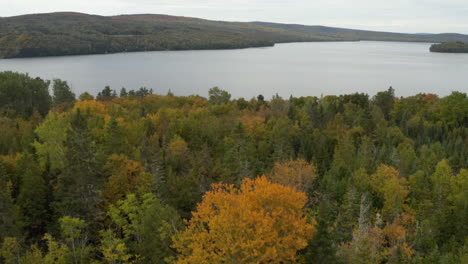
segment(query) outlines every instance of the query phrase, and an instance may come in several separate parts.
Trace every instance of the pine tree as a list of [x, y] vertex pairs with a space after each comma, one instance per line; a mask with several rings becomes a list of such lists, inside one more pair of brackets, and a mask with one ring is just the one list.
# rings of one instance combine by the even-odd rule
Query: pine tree
[[63, 171], [58, 177], [58, 182], [57, 191], [55, 197], [55, 209], [58, 216], [67, 216], [79, 217], [86, 220], [90, 220], [96, 213], [96, 205], [100, 200], [99, 190], [103, 180], [99, 173], [102, 163], [99, 159], [98, 150], [93, 137], [87, 129], [87, 117], [80, 112], [79, 108], [72, 117], [71, 126], [67, 133], [67, 139], [64, 144], [66, 149], [65, 158], [65, 165]]

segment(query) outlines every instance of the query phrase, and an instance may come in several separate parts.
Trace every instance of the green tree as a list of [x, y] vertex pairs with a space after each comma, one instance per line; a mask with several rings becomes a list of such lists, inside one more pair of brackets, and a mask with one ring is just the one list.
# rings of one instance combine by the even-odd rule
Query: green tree
[[68, 247], [70, 251], [72, 258], [72, 263], [77, 264], [81, 264], [88, 263], [90, 255], [92, 248], [88, 244], [88, 234], [86, 230], [87, 224], [82, 220], [78, 218], [68, 217], [70, 216], [65, 216], [59, 219], [61, 235]]
[[139, 256], [143, 259], [143, 263], [149, 263], [162, 264], [174, 256], [174, 252], [170, 247], [172, 242], [171, 238], [180, 227], [182, 223], [176, 211], [171, 207], [162, 204], [153, 194], [148, 193], [140, 197], [133, 194], [129, 194], [126, 199], [118, 202], [116, 206], [111, 206], [108, 213], [113, 222], [118, 228], [119, 231], [123, 234], [123, 238], [131, 252]]
[[212, 104], [219, 105], [226, 103], [228, 103], [231, 97], [231, 94], [226, 91], [221, 89], [218, 87], [214, 87], [210, 89], [208, 93], [209, 97], [209, 100]]
[[71, 262], [70, 259], [70, 249], [64, 244], [58, 242], [49, 234], [45, 234], [44, 237], [44, 241], [46, 242], [47, 246], [47, 253], [45, 254], [43, 258], [44, 264], [66, 264]]
[[67, 82], [59, 79], [54, 79], [53, 82], [53, 102], [55, 105], [64, 104], [70, 105], [76, 100], [75, 95], [72, 91]]
[[380, 108], [384, 116], [387, 121], [390, 117], [390, 113], [393, 107], [394, 103], [395, 96], [394, 94], [394, 90], [391, 86], [387, 91], [378, 92], [374, 97], [373, 99], [373, 103]]
[[125, 87], [122, 87], [120, 91], [119, 97], [120, 95], [120, 97], [124, 97], [128, 96], [128, 93]]
[[65, 164], [61, 173], [57, 178], [57, 189], [55, 196], [54, 208], [56, 213], [59, 217], [69, 215], [69, 216], [78, 217], [88, 220], [93, 219], [97, 212], [96, 206], [100, 200], [100, 191], [103, 181], [100, 171], [102, 162], [99, 157], [98, 149], [94, 138], [88, 128], [87, 122], [89, 113], [85, 116], [79, 109], [72, 115], [71, 126], [67, 133], [66, 141], [64, 142], [65, 150]]
[[18, 224], [29, 239], [36, 239], [41, 238], [45, 231], [49, 213], [48, 211], [47, 202], [48, 189], [45, 181], [43, 177], [43, 173], [35, 161], [34, 157], [30, 155], [25, 155], [19, 162], [21, 178], [21, 183], [18, 197], [17, 198], [17, 205], [19, 209], [19, 213]]
[[105, 154], [109, 155], [112, 154], [128, 154], [128, 143], [125, 135], [125, 131], [121, 124], [114, 118], [116, 117], [112, 117], [107, 123], [104, 130], [103, 139], [103, 146]]
[[448, 126], [452, 127], [456, 126], [465, 125], [465, 127], [468, 122], [468, 98], [466, 93], [463, 93], [454, 91], [448, 96], [441, 99], [439, 114], [441, 120], [443, 120]]
[[6, 237], [3, 241], [2, 245], [0, 248], [0, 260], [4, 259], [2, 263], [9, 264], [17, 264], [21, 263], [21, 247], [16, 237]]
[[45, 81], [39, 78], [32, 78], [25, 74], [10, 72], [0, 72], [0, 111], [13, 111], [20, 116], [25, 117], [30, 117], [36, 109], [42, 116], [45, 116], [49, 110], [51, 105], [51, 97], [48, 91], [49, 81]]
[[0, 242], [6, 237], [18, 235], [17, 225], [18, 217], [18, 207], [14, 204], [14, 200], [12, 196], [13, 192], [13, 184], [12, 179], [7, 170], [6, 165], [0, 157]]
[[118, 264], [133, 263], [129, 261], [133, 256], [128, 253], [128, 249], [122, 239], [116, 238], [115, 234], [110, 230], [106, 230], [104, 231], [100, 231], [101, 241], [100, 251], [102, 252], [104, 262], [110, 264]]

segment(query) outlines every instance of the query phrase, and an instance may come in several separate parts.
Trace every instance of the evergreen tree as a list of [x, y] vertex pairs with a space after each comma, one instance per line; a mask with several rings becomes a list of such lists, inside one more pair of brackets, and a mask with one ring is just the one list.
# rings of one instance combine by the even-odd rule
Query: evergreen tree
[[46, 225], [49, 218], [49, 214], [47, 206], [47, 201], [48, 189], [41, 170], [32, 155], [26, 155], [20, 160], [19, 164], [21, 168], [21, 182], [20, 191], [17, 200], [17, 205], [19, 209], [19, 213], [18, 224], [25, 234], [28, 239], [38, 240], [42, 237], [46, 230]]
[[66, 149], [65, 156], [65, 166], [58, 178], [57, 189], [55, 197], [55, 211], [58, 216], [67, 216], [79, 217], [90, 222], [96, 214], [96, 206], [100, 199], [100, 189], [103, 181], [99, 173], [102, 163], [99, 159], [98, 149], [94, 139], [87, 127], [87, 116], [81, 113], [79, 108], [76, 112], [72, 115], [71, 126], [67, 133], [67, 138], [64, 144]]
[[67, 82], [59, 79], [54, 79], [53, 82], [53, 102], [55, 105], [64, 104], [70, 104], [74, 102], [76, 100], [75, 95], [71, 90]]

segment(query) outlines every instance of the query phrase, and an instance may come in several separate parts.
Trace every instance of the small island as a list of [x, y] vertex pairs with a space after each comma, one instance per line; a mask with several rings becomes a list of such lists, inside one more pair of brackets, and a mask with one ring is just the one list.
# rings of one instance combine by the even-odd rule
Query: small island
[[468, 53], [468, 43], [458, 41], [456, 42], [449, 42], [431, 45], [430, 50], [432, 52], [454, 53]]

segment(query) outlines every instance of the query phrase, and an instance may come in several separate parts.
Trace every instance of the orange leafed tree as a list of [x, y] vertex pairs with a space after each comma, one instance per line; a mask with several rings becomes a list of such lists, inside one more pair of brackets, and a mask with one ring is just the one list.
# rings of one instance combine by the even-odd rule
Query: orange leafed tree
[[308, 239], [312, 237], [314, 229], [304, 216], [303, 209], [307, 199], [305, 194], [285, 186], [269, 182], [263, 175], [255, 180], [245, 179], [239, 190], [232, 185], [214, 184], [211, 191], [206, 193], [185, 230], [177, 235], [174, 239], [174, 248], [180, 252], [179, 257], [175, 263], [181, 264], [188, 263], [206, 264], [215, 263], [295, 263], [297, 258], [297, 251], [306, 247]]
[[272, 182], [277, 183], [295, 188], [296, 190], [305, 192], [309, 188], [312, 183], [317, 177], [314, 166], [303, 159], [298, 160], [294, 161], [276, 162], [273, 169], [271, 174], [268, 177]]
[[145, 172], [143, 166], [138, 162], [129, 159], [123, 155], [118, 155], [112, 154], [108, 159], [104, 167], [104, 171], [109, 175], [103, 191], [103, 195], [108, 203], [114, 204], [119, 200], [124, 199], [127, 194], [138, 192], [145, 193], [150, 192], [153, 186], [152, 178], [150, 174]]

